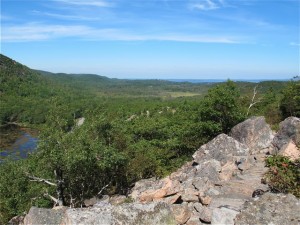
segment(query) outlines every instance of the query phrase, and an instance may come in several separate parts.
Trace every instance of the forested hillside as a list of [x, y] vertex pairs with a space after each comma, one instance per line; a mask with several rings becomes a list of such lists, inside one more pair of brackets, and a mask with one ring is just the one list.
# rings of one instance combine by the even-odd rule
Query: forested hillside
[[79, 90], [74, 89], [44, 77], [35, 71], [0, 54], [0, 89], [1, 97], [0, 102], [1, 106], [0, 117], [0, 125], [4, 125], [11, 122], [29, 125], [45, 124], [47, 114], [54, 106], [57, 107], [60, 105], [66, 105], [69, 111], [69, 112], [78, 113], [85, 107], [83, 99], [91, 97], [87, 93], [83, 93]]
[[[163, 177], [178, 168], [191, 157], [192, 153], [201, 145], [220, 133], [226, 133], [235, 125], [251, 115], [264, 115], [275, 128], [278, 122], [291, 115], [299, 116], [300, 112], [299, 104], [300, 88], [299, 81], [288, 82], [236, 83], [229, 81], [218, 84], [183, 84], [164, 81], [140, 81], [116, 80], [94, 75], [80, 75], [56, 74], [34, 71], [2, 55], [0, 61], [1, 125], [15, 123], [37, 127], [41, 133], [38, 149], [26, 159], [17, 161], [8, 160], [0, 165], [0, 195], [0, 222], [5, 223], [13, 216], [22, 213], [32, 205], [43, 207], [53, 207], [53, 200], [68, 206], [82, 206], [84, 199], [103, 194], [126, 193], [138, 179], [153, 177]], [[75, 125], [81, 117], [85, 118], [83, 125]]]

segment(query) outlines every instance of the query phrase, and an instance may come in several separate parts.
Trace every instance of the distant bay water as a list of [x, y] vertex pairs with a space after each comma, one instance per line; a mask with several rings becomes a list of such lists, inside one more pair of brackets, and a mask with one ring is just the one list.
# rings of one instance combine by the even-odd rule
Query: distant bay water
[[[225, 82], [228, 80], [226, 79], [165, 79], [165, 80], [173, 82], [177, 82], [182, 83], [186, 82], [191, 83], [216, 83]], [[232, 81], [239, 82], [245, 82], [258, 83], [264, 81], [288, 81], [288, 79], [254, 79], [232, 79]]]

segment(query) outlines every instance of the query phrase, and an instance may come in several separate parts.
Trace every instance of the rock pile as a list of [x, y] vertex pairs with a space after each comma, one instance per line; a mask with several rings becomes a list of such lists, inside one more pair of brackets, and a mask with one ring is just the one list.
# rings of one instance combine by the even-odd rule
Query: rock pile
[[231, 133], [231, 137], [225, 134], [221, 134], [211, 141], [201, 147], [193, 154], [193, 161], [186, 164], [176, 172], [161, 180], [148, 179], [137, 182], [132, 191], [131, 196], [135, 201], [143, 203], [156, 202], [164, 202], [170, 204], [176, 220], [180, 224], [200, 224], [204, 223], [219, 224], [233, 224], [233, 220], [242, 208], [245, 201], [250, 200], [254, 191], [258, 189], [267, 190], [267, 186], [260, 183], [261, 179], [266, 170], [262, 161], [263, 157], [258, 157], [259, 154], [265, 154], [270, 147], [274, 136], [268, 124], [265, 123], [263, 116], [249, 119], [233, 128]]
[[[206, 144], [202, 146], [194, 153], [192, 161], [187, 163], [175, 172], [165, 178], [158, 180], [154, 178], [138, 181], [135, 185], [130, 195], [135, 203], [126, 203], [115, 206], [107, 202], [98, 203], [91, 208], [79, 209], [66, 209], [62, 214], [60, 223], [49, 222], [49, 224], [62, 224], [66, 225], [73, 224], [184, 224], [189, 225], [212, 224], [283, 224], [282, 219], [287, 218], [294, 224], [300, 223], [299, 217], [294, 212], [289, 213], [288, 207], [292, 207], [290, 211], [299, 210], [299, 200], [290, 195], [277, 195], [269, 193], [263, 195], [258, 201], [254, 201], [255, 197], [268, 191], [268, 187], [260, 182], [266, 170], [264, 162], [266, 155], [278, 152], [298, 159], [300, 155], [295, 144], [300, 142], [300, 118], [291, 117], [282, 122], [278, 133], [274, 134], [263, 117], [253, 117], [237, 125], [231, 130], [230, 135], [221, 134]], [[32, 211], [38, 209], [32, 208], [25, 219], [25, 224], [34, 224], [35, 221], [28, 222]], [[283, 207], [277, 207], [280, 203], [285, 204], [290, 200], [290, 205]], [[265, 216], [267, 210], [271, 215]], [[257, 220], [251, 219], [257, 216]], [[270, 213], [273, 208], [273, 214]]]
[[234, 224], [234, 219], [241, 211], [244, 207], [245, 202], [251, 201], [252, 197], [268, 191], [268, 187], [260, 182], [267, 169], [264, 164], [264, 160], [266, 156], [275, 152], [281, 153], [290, 157], [299, 158], [300, 153], [295, 144], [298, 140], [300, 136], [300, 120], [294, 117], [290, 117], [281, 123], [279, 132], [275, 135], [263, 117], [253, 117], [231, 128], [230, 136], [221, 134], [211, 141], [201, 147], [193, 154], [193, 161], [186, 164], [176, 172], [161, 180], [148, 179], [137, 182], [132, 191], [131, 196], [135, 201], [143, 203], [156, 202], [164, 202], [170, 204], [178, 224]]

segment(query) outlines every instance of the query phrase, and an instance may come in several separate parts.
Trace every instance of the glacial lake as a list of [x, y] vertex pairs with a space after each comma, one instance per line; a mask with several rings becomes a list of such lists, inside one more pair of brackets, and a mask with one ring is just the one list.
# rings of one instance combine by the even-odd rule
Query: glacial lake
[[36, 150], [38, 141], [38, 132], [34, 130], [27, 128], [21, 128], [13, 125], [5, 128], [1, 128], [0, 133], [0, 162], [4, 160], [6, 158], [11, 158], [14, 160], [23, 159], [27, 157], [29, 153], [31, 153]]

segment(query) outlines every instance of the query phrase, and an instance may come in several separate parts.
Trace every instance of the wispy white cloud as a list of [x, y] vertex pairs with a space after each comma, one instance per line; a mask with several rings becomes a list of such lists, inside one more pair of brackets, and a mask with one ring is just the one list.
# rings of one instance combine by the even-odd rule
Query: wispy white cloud
[[221, 1], [205, 0], [200, 0], [202, 1], [198, 1], [190, 4], [189, 7], [189, 8], [193, 9], [202, 10], [212, 10], [220, 8], [223, 2], [222, 0]]
[[54, 1], [66, 4], [82, 6], [86, 6], [103, 7], [111, 7], [112, 5], [112, 3], [110, 3], [104, 0], [54, 0]]
[[220, 4], [224, 5], [225, 3], [225, 1], [223, 0], [219, 0]]
[[87, 16], [79, 15], [61, 14], [56, 13], [52, 13], [37, 11], [36, 10], [31, 12], [32, 14], [42, 16], [46, 16], [59, 19], [70, 20], [90, 21], [94, 21], [99, 20], [101, 19], [98, 17]]
[[290, 42], [289, 45], [294, 46], [300, 46], [300, 43], [292, 42]]
[[48, 25], [36, 23], [32, 23], [21, 26], [17, 26], [3, 27], [3, 31], [1, 37], [3, 42], [21, 42], [40, 41], [53, 39], [66, 38], [64, 37], [73, 38], [77, 38], [81, 40], [88, 41], [158, 41], [168, 41], [185, 42], [208, 43], [217, 43], [232, 44], [241, 42], [240, 38], [222, 35], [188, 35], [177, 33], [167, 34], [169, 33], [161, 34], [140, 34], [136, 32], [131, 32], [127, 30], [117, 29], [97, 29], [92, 27], [84, 26], [58, 25]]
[[6, 21], [14, 19], [13, 18], [13, 17], [6, 15], [5, 16], [2, 12], [0, 15], [0, 20], [2, 21]]
[[75, 26], [53, 25], [46, 25], [35, 23], [25, 24], [27, 25], [15, 26], [3, 26], [2, 29], [1, 41], [6, 42], [23, 42], [30, 41], [49, 40], [49, 39], [65, 37], [80, 36], [84, 33], [89, 32], [88, 27], [82, 26]]
[[212, 36], [192, 35], [179, 35], [175, 34], [173, 35], [162, 35], [150, 37], [144, 37], [147, 39], [151, 39], [160, 41], [170, 41], [185, 42], [189, 42], [208, 43], [214, 43], [233, 44], [237, 44], [242, 42], [236, 38], [225, 36]]

